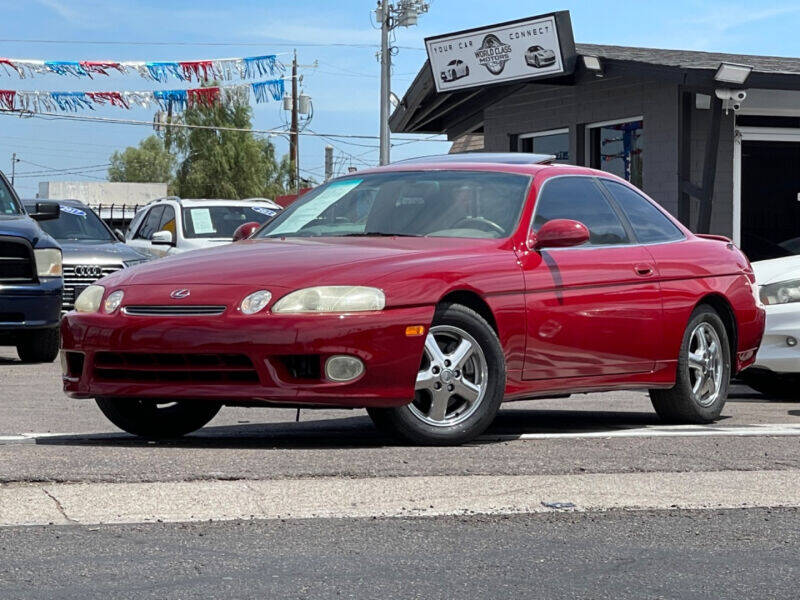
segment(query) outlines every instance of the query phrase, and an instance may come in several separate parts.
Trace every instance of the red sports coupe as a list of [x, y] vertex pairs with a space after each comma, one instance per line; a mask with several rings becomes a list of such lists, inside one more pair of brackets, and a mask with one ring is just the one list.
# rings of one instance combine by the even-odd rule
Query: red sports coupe
[[669, 422], [706, 423], [718, 418], [726, 400], [731, 375], [754, 362], [765, 319], [747, 258], [726, 237], [694, 235], [633, 186], [605, 172], [550, 163], [551, 156], [483, 154], [415, 159], [338, 178], [308, 193], [248, 239], [219, 248], [186, 253], [117, 272], [85, 290], [62, 323], [64, 388], [74, 398], [93, 398], [112, 423], [133, 434], [154, 438], [180, 436], [204, 426], [223, 406], [366, 407], [376, 425], [417, 444], [459, 444], [474, 438], [490, 425], [502, 401], [620, 389], [647, 389], [658, 414]]

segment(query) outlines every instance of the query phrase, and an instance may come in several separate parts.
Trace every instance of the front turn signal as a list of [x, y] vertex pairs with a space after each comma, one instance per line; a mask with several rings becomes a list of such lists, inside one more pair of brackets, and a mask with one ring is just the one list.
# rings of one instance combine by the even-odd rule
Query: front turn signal
[[425, 327], [421, 325], [417, 325], [413, 326], [407, 326], [405, 330], [405, 335], [408, 337], [417, 337], [421, 336], [425, 334]]

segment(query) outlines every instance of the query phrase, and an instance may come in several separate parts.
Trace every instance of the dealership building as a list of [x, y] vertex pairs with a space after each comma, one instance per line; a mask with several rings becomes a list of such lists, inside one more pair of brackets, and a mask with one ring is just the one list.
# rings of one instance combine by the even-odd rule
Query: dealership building
[[754, 260], [800, 253], [800, 59], [573, 43], [569, 14], [565, 11], [427, 39], [428, 58], [389, 121], [393, 132], [446, 134], [460, 148], [470, 151], [536, 152], [555, 155], [559, 162], [589, 166], [618, 174], [642, 189], [696, 232], [728, 235]]

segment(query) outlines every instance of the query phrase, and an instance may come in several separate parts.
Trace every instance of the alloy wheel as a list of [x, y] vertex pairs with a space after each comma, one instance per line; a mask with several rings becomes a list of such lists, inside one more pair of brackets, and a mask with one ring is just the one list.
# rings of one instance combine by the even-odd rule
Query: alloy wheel
[[478, 408], [486, 395], [488, 380], [488, 364], [483, 351], [475, 339], [464, 330], [450, 325], [439, 325], [431, 328], [426, 338], [424, 354], [416, 382], [414, 400], [410, 407], [411, 412], [420, 420], [430, 425], [442, 427], [450, 427], [466, 421]]
[[696, 402], [705, 408], [711, 405], [717, 400], [722, 388], [723, 368], [724, 355], [719, 336], [713, 326], [706, 322], [698, 324], [692, 332], [690, 338], [688, 358], [689, 376], [692, 394]]

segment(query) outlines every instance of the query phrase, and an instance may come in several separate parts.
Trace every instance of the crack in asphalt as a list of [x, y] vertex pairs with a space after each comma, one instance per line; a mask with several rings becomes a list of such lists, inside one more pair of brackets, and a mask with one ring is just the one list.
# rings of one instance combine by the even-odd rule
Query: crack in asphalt
[[79, 524], [79, 522], [68, 515], [60, 501], [50, 492], [45, 488], [41, 488], [43, 493], [52, 500], [55, 504], [57, 509], [66, 521], [72, 524]]

